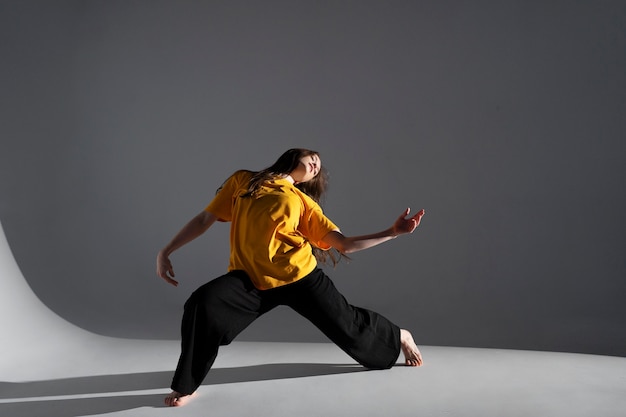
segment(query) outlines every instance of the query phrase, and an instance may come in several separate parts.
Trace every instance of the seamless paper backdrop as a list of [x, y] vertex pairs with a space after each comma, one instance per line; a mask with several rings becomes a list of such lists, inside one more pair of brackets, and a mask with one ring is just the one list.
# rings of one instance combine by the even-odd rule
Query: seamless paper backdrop
[[[625, 41], [626, 3], [618, 1], [420, 1], [351, 1], [329, 2], [297, 1], [3, 1], [0, 6], [1, 98], [0, 218], [12, 250], [30, 286], [46, 305], [74, 324], [97, 333], [131, 338], [176, 338], [184, 301], [197, 286], [224, 272], [228, 262], [228, 225], [220, 224], [172, 257], [181, 287], [171, 288], [155, 276], [155, 254], [190, 218], [203, 209], [224, 179], [238, 168], [262, 169], [290, 146], [317, 149], [331, 174], [331, 188], [323, 205], [327, 214], [347, 234], [369, 233], [388, 227], [406, 206], [428, 211], [417, 232], [351, 257], [351, 262], [325, 269], [352, 303], [377, 310], [412, 331], [420, 344], [518, 348], [626, 355], [626, 240]], [[277, 309], [242, 333], [241, 340], [324, 341], [313, 327], [288, 309]]]

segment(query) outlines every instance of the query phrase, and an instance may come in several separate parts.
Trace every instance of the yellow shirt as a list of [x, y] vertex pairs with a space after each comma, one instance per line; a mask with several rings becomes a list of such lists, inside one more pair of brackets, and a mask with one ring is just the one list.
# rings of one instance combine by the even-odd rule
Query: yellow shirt
[[205, 210], [213, 214], [223, 221], [231, 221], [230, 240], [230, 255], [229, 270], [242, 270], [246, 272], [256, 287], [262, 290], [273, 288], [294, 282], [304, 277], [314, 270], [317, 265], [311, 246], [312, 245], [324, 250], [331, 248], [321, 240], [327, 233], [339, 229], [323, 213], [321, 207], [307, 195], [298, 189], [286, 179], [278, 179], [266, 182], [254, 196], [241, 197], [247, 190], [252, 173], [248, 171], [237, 171], [225, 183]]

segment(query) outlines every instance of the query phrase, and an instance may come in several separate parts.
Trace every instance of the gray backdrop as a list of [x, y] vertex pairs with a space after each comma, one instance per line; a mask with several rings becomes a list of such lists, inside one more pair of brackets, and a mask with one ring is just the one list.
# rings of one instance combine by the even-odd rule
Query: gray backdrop
[[[331, 173], [331, 188], [324, 204], [327, 215], [349, 235], [386, 229], [406, 206], [428, 211], [417, 233], [353, 255], [351, 263], [326, 270], [352, 303], [379, 311], [413, 331], [419, 344], [516, 348], [626, 355], [626, 230], [625, 53], [626, 2], [620, 1], [148, 1], [5, 1], [0, 2], [1, 85], [0, 219], [23, 274], [41, 300], [68, 321], [100, 334], [138, 338], [177, 338], [183, 302], [194, 288], [225, 271], [228, 255], [228, 227], [222, 223], [172, 257], [181, 287], [166, 286], [154, 273], [155, 253], [208, 202], [219, 184], [236, 168], [262, 169], [289, 147], [300, 146], [318, 150]], [[316, 329], [288, 309], [278, 309], [246, 330], [239, 340], [324, 341]]]

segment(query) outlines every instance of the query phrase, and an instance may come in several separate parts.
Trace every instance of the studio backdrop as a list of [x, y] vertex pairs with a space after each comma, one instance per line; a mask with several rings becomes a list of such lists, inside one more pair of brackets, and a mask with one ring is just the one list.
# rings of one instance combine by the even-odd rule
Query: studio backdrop
[[[3, 1], [0, 5], [1, 98], [0, 217], [8, 242], [29, 285], [44, 303], [71, 323], [96, 333], [129, 338], [177, 339], [183, 304], [193, 289], [226, 271], [228, 260], [228, 224], [216, 224], [203, 236], [171, 256], [180, 286], [174, 289], [155, 275], [155, 255], [188, 220], [204, 208], [222, 182], [236, 169], [264, 169], [289, 147], [316, 149], [330, 174], [330, 189], [322, 204], [326, 213], [348, 236], [386, 229], [406, 207], [427, 212], [418, 231], [356, 255], [336, 267], [324, 268], [351, 303], [373, 309], [412, 331], [419, 344], [530, 349], [626, 355], [626, 141], [624, 136], [626, 107], [626, 3], [619, 1], [137, 1]], [[239, 340], [326, 341], [314, 327], [288, 309], [278, 308], [244, 331]]]

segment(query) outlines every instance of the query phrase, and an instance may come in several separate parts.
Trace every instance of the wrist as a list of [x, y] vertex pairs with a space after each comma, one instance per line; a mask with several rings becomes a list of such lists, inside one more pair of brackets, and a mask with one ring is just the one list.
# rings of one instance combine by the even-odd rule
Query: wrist
[[171, 254], [171, 250], [170, 250], [166, 248], [162, 248], [158, 253], [158, 257], [163, 257], [167, 258]]

